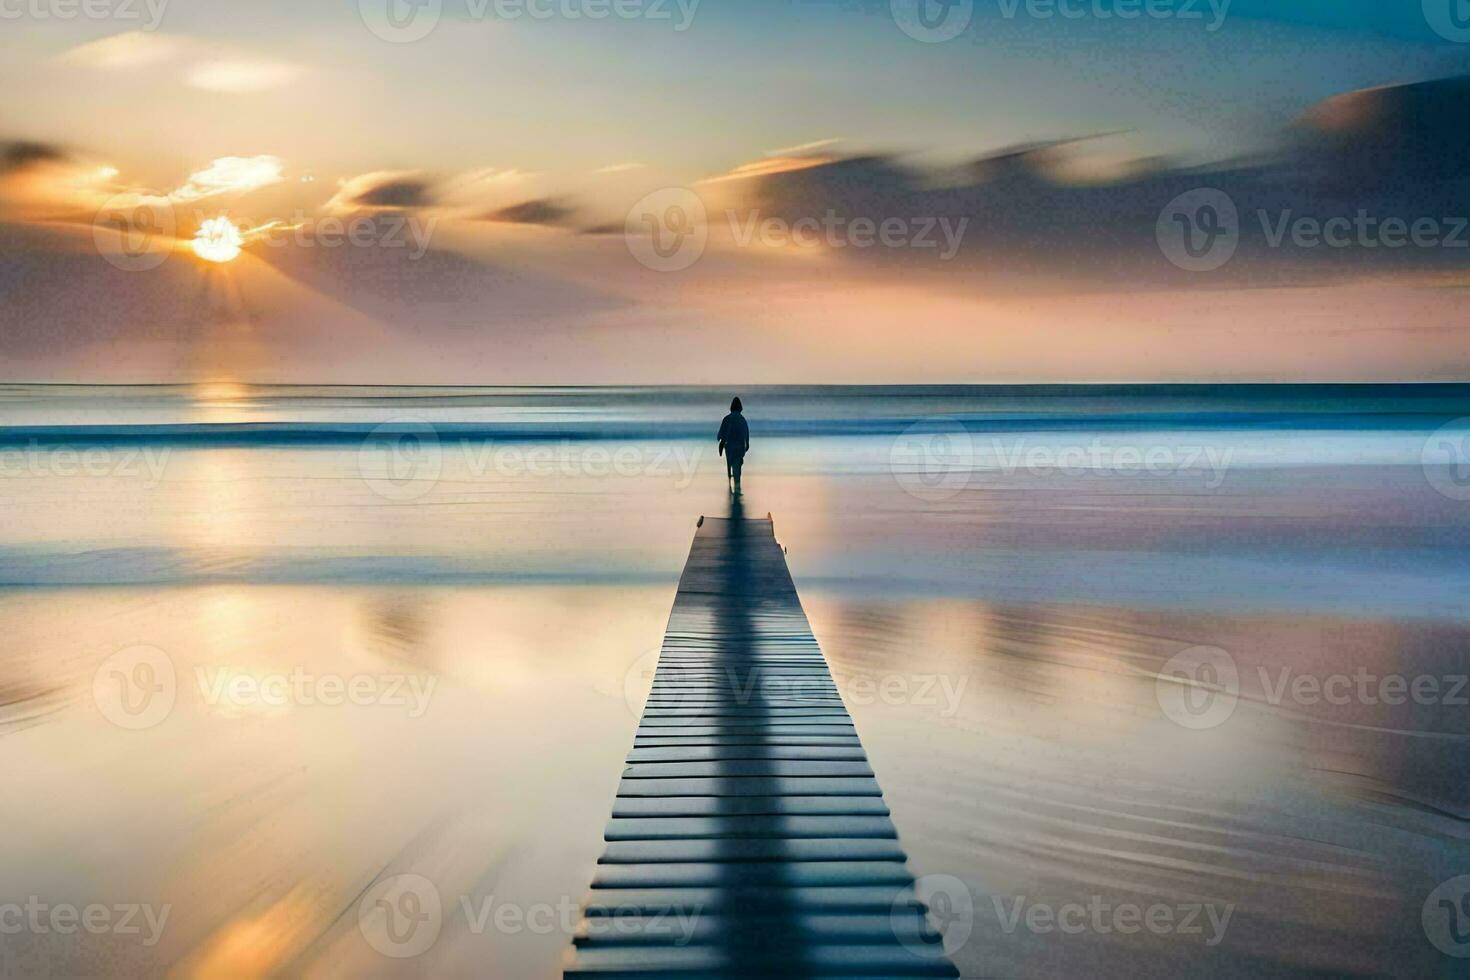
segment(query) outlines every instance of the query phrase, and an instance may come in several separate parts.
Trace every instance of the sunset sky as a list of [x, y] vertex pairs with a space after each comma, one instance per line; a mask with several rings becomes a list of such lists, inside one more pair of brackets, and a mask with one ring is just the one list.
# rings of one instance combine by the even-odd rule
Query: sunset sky
[[[384, 40], [383, 0], [233, 4], [196, 0], [92, 0], [112, 17], [63, 19], [64, 1], [30, 0], [5, 7], [0, 39], [0, 371], [5, 380], [107, 381], [228, 380], [495, 383], [1463, 378], [1470, 363], [1464, 292], [1470, 247], [1269, 244], [1268, 226], [1306, 214], [1434, 221], [1440, 239], [1470, 210], [1465, 138], [1470, 45], [1428, 2], [1177, 0], [1160, 16], [1123, 19], [1129, 0], [1071, 0], [1063, 17], [1048, 4], [981, 0], [955, 38], [925, 41], [898, 3], [621, 0], [626, 17], [589, 18], [612, 0], [482, 4], [451, 0], [423, 38]], [[1239, 252], [1217, 270], [1181, 269], [1159, 237], [1171, 200], [1196, 189], [1220, 190], [1239, 208]], [[672, 270], [634, 240], [645, 209], [667, 218], [692, 194], [705, 212], [693, 262]], [[167, 212], [157, 264], [113, 261], [135, 249], [112, 215]], [[842, 223], [800, 242], [756, 230], [761, 222], [831, 216]], [[856, 219], [897, 221], [892, 243], [864, 244]], [[404, 16], [433, 14], [426, 0]]]

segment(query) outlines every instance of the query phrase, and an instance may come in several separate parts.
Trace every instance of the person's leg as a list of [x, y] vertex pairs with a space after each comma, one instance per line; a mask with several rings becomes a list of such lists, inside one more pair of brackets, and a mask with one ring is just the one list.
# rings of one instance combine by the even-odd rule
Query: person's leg
[[732, 457], [730, 461], [730, 465], [733, 477], [735, 490], [738, 492], [741, 486], [741, 472], [743, 464], [743, 457]]

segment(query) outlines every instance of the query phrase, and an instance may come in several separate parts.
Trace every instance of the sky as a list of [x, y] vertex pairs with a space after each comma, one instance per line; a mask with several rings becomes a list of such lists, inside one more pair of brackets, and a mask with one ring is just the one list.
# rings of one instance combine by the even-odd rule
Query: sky
[[1470, 34], [1450, 0], [1388, 4], [1368, 0], [741, 0], [260, 0], [0, 0], [0, 379], [75, 381], [235, 380], [390, 383], [632, 383], [1178, 380], [1418, 380], [1464, 378], [1470, 365], [1458, 216], [1470, 214], [1465, 137]]

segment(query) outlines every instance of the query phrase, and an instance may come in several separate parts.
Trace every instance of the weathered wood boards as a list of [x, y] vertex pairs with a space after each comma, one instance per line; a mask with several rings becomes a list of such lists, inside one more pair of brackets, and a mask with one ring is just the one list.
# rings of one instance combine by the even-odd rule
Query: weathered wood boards
[[654, 681], [605, 833], [606, 843], [565, 972], [566, 977], [957, 977], [929, 925], [876, 780], [802, 609], [770, 520], [703, 519], [681, 578]]

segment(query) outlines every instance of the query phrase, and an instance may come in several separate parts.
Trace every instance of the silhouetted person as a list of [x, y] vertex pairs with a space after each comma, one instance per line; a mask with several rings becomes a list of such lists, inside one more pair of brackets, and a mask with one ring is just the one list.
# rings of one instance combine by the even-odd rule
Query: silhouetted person
[[740, 398], [736, 397], [732, 400], [730, 413], [723, 419], [718, 433], [719, 449], [727, 461], [727, 478], [733, 481], [733, 491], [739, 494], [741, 485], [741, 471], [744, 457], [749, 447], [749, 430], [742, 413], [743, 409]]

